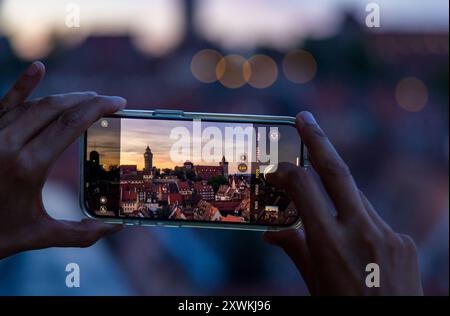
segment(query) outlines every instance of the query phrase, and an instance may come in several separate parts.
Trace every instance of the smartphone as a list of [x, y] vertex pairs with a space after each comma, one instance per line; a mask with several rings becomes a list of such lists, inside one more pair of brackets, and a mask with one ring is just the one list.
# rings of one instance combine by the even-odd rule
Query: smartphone
[[279, 162], [291, 163], [301, 168], [307, 168], [307, 157], [306, 150], [295, 128], [295, 117], [275, 116], [199, 113], [170, 110], [139, 111], [135, 110], [122, 110], [112, 115], [103, 117], [92, 125], [81, 139], [81, 180], [80, 203], [85, 215], [107, 222], [140, 225], [176, 227], [198, 227], [253, 230], [280, 230], [300, 227], [301, 220], [297, 211], [285, 192], [266, 183], [263, 173], [275, 171]]

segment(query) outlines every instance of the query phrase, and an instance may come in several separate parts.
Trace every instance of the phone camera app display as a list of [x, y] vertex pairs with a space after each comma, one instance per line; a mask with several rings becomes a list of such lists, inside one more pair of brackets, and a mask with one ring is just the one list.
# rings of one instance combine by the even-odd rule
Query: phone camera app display
[[[200, 127], [191, 121], [130, 119], [108, 118], [102, 119], [91, 127], [87, 133], [85, 170], [86, 183], [85, 190], [88, 207], [98, 216], [120, 218], [141, 218], [146, 220], [239, 223], [262, 225], [291, 225], [298, 220], [297, 212], [289, 211], [290, 201], [284, 193], [267, 184], [264, 179], [264, 172], [280, 161], [294, 162], [298, 156], [300, 148], [289, 143], [283, 144], [280, 140], [280, 129], [286, 135], [292, 134], [292, 142], [299, 143], [293, 126], [269, 126], [250, 123], [240, 123], [202, 122]], [[289, 140], [289, 136], [282, 139]]]

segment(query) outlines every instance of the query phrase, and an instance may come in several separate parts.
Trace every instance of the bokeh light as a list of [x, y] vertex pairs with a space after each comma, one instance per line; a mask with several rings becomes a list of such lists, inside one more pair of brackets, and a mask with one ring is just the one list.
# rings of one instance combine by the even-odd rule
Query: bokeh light
[[204, 83], [211, 83], [217, 81], [216, 68], [219, 62], [223, 57], [218, 51], [210, 49], [204, 49], [195, 54], [192, 60], [191, 65], [191, 71], [195, 78], [200, 81]]
[[315, 59], [309, 52], [302, 50], [296, 50], [291, 52], [286, 55], [283, 61], [283, 69], [284, 73], [288, 80], [298, 84], [302, 84], [306, 83], [310, 81], [315, 77], [317, 70], [317, 64]]
[[250, 67], [245, 58], [239, 55], [229, 55], [222, 58], [217, 65], [216, 70], [216, 74], [217, 78], [224, 86], [228, 88], [235, 89], [241, 87], [246, 84], [249, 79], [251, 75], [251, 71]]
[[261, 89], [266, 88], [272, 85], [276, 80], [278, 76], [278, 70], [277, 65], [273, 59], [268, 56], [264, 55], [254, 55], [248, 60], [246, 64], [250, 69], [250, 76], [248, 80], [249, 85], [256, 88]]
[[426, 86], [420, 79], [413, 77], [405, 77], [398, 82], [395, 92], [395, 96], [396, 100], [400, 107], [407, 111], [412, 112], [418, 112], [425, 106], [428, 99], [428, 90]]
[[20, 57], [25, 60], [32, 60], [41, 59], [47, 56], [53, 48], [53, 45], [50, 38], [46, 37], [41, 37], [42, 33], [40, 29], [36, 28], [35, 30], [30, 29], [27, 35], [34, 34], [35, 36], [28, 38], [24, 36], [16, 36], [11, 39], [11, 43], [13, 48], [16, 52], [20, 52]]
[[[47, 57], [51, 52], [53, 48], [49, 43], [56, 41], [65, 43], [69, 42], [81, 44], [83, 39], [90, 37], [115, 36], [129, 36], [137, 49], [147, 55], [160, 56], [172, 51], [180, 42], [184, 35], [183, 22], [183, 10], [179, 0], [155, 0], [146, 2], [138, 0], [121, 1], [101, 0], [94, 1], [84, 0], [78, 0], [74, 3], [80, 7], [80, 27], [70, 29], [65, 24], [66, 15], [70, 12], [65, 8], [69, 1], [47, 0], [36, 1], [30, 0], [0, 0], [0, 34], [9, 37], [13, 44], [13, 48], [19, 57], [26, 60], [32, 60]], [[70, 37], [75, 37], [73, 42]]]

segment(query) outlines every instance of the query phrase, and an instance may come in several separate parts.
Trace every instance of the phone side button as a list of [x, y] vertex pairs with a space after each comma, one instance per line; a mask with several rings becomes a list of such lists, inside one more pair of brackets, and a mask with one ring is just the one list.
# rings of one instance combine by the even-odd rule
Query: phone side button
[[153, 113], [154, 116], [169, 116], [182, 117], [184, 114], [184, 112], [180, 110], [155, 109]]
[[174, 228], [176, 228], [180, 227], [180, 225], [172, 224], [167, 224], [163, 222], [157, 222], [156, 224], [159, 226]]
[[132, 220], [126, 219], [128, 220], [124, 220], [123, 223], [125, 225], [131, 226], [136, 225], [140, 225], [140, 221], [138, 220]]

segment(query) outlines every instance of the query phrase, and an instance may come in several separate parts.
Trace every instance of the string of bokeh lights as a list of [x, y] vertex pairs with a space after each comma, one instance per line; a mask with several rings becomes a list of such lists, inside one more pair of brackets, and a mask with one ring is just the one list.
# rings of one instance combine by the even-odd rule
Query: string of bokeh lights
[[[271, 57], [261, 54], [254, 55], [247, 59], [240, 55], [234, 54], [224, 56], [216, 50], [210, 49], [199, 50], [193, 57], [191, 64], [191, 71], [195, 78], [201, 82], [206, 83], [220, 82], [225, 87], [232, 89], [236, 89], [248, 84], [253, 87], [259, 89], [263, 89], [268, 88], [273, 85], [278, 78], [279, 74], [279, 70], [277, 64]], [[302, 84], [309, 82], [315, 77], [317, 70], [317, 64], [313, 56], [309, 53], [303, 50], [296, 50], [287, 54], [283, 60], [283, 72], [287, 79], [295, 83]]]
[[[263, 89], [271, 87], [278, 78], [279, 74], [278, 64], [270, 57], [262, 54], [253, 55], [248, 59], [240, 55], [232, 54], [224, 56], [218, 51], [211, 49], [203, 49], [196, 53], [193, 57], [190, 65], [193, 76], [199, 81], [203, 83], [212, 83], [219, 82], [225, 87], [231, 89], [239, 89], [247, 84], [257, 89]], [[317, 71], [317, 62], [312, 54], [304, 50], [299, 49], [289, 52], [284, 56], [281, 67], [285, 77], [291, 82], [295, 84], [306, 84], [310, 82], [315, 78]], [[406, 77], [399, 80], [395, 88], [394, 95], [397, 104], [404, 110], [410, 112], [418, 112], [422, 110], [428, 101], [428, 90], [423, 81], [415, 77]]]

